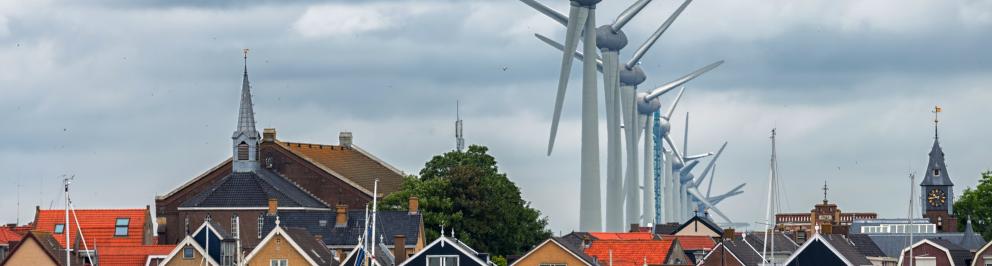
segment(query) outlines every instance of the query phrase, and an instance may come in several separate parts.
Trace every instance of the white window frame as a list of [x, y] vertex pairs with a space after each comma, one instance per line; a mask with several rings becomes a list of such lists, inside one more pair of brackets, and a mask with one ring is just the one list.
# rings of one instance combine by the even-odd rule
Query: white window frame
[[[440, 265], [437, 266], [456, 266], [460, 265], [460, 256], [456, 255], [428, 255], [426, 258], [427, 261], [427, 265], [430, 266], [430, 259], [435, 258], [439, 258], [440, 260]], [[455, 258], [455, 265], [446, 265], [444, 259], [447, 258], [453, 258], [451, 257]]]
[[924, 265], [930, 265], [931, 261], [933, 265], [937, 265], [937, 259], [936, 257], [932, 257], [916, 256], [918, 257], [914, 257], [913, 264], [916, 265], [920, 264], [921, 262], [923, 263], [927, 263]]
[[[182, 251], [183, 253], [182, 258], [185, 259], [190, 260], [196, 257], [195, 256], [196, 251], [192, 246], [188, 245], [186, 246], [184, 246]], [[186, 252], [187, 250], [191, 251], [190, 254], [190, 256], [186, 256]]]
[[270, 259], [270, 266], [288, 266], [288, 259]]

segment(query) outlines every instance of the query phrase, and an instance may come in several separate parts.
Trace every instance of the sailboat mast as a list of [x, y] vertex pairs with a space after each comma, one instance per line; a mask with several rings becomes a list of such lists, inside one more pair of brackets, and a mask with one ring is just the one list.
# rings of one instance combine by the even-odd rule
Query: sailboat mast
[[70, 177], [66, 176], [63, 176], [64, 190], [64, 199], [65, 203], [64, 216], [65, 220], [64, 222], [63, 229], [65, 237], [65, 247], [66, 265], [71, 265], [69, 244], [70, 242], [69, 238], [70, 234], [69, 217], [69, 192]]
[[908, 246], [910, 247], [909, 254], [909, 266], [913, 266], [913, 251], [912, 247], [913, 243], [913, 232], [914, 228], [913, 221], [913, 215], [915, 191], [914, 189], [915, 181], [915, 174], [911, 173], [910, 176], [910, 193], [908, 221], [910, 223], [909, 236], [909, 242]]
[[[762, 265], [766, 265], [766, 263], [770, 261], [768, 252], [769, 242], [769, 235], [771, 234], [772, 216], [772, 206], [775, 199], [774, 195], [776, 187], [775, 184], [777, 176], [776, 171], [776, 142], [775, 144], [776, 129], [772, 129], [771, 134], [771, 144], [770, 171], [768, 187], [766, 219], [764, 236], [763, 251], [762, 250], [763, 261]], [[771, 252], [774, 253], [774, 244], [772, 243], [771, 248]]]
[[377, 197], [377, 191], [378, 179], [375, 179], [374, 184], [373, 196], [372, 219], [372, 226], [371, 245], [371, 252], [370, 256], [373, 260], [373, 263], [376, 255], [375, 251], [377, 245], [375, 242], [376, 231]]

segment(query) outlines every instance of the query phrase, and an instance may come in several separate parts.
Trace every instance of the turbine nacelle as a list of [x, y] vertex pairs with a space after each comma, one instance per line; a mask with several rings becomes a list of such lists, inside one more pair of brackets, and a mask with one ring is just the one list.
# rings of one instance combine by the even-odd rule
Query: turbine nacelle
[[621, 65], [619, 68], [619, 77], [620, 83], [629, 86], [638, 86], [646, 80], [646, 75], [640, 65], [635, 65], [629, 68], [625, 66]]
[[628, 40], [626, 34], [621, 30], [613, 30], [613, 27], [610, 25], [602, 25], [596, 29], [597, 47], [603, 50], [618, 51], [623, 48], [628, 44]]
[[[637, 109], [640, 114], [644, 115], [648, 115], [653, 113], [661, 108], [661, 104], [660, 97], [647, 98], [648, 94], [645, 92], [638, 92], [635, 97], [636, 97]], [[667, 118], [664, 120], [668, 120]]]

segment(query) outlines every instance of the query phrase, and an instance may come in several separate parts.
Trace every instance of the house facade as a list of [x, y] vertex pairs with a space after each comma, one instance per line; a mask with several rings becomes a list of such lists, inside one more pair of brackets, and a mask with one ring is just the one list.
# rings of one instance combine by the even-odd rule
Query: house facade
[[454, 237], [453, 231], [451, 236], [446, 236], [442, 235], [423, 249], [398, 265], [403, 266], [491, 266], [495, 265], [490, 261], [489, 255], [484, 253], [479, 253]]
[[246, 257], [243, 265], [248, 266], [269, 266], [274, 265], [278, 266], [299, 265], [322, 266], [335, 266], [339, 264], [328, 249], [305, 230], [300, 228], [284, 228], [278, 224]]
[[553, 237], [543, 242], [512, 263], [511, 266], [531, 266], [554, 265], [573, 265], [598, 266], [596, 259], [588, 255], [583, 252], [583, 244], [568, 239], [557, 237]]
[[[340, 132], [338, 145], [287, 142], [278, 140], [275, 129], [265, 129], [261, 135], [256, 130], [250, 86], [246, 66], [243, 78], [237, 127], [232, 136], [231, 157], [155, 199], [159, 244], [175, 244], [182, 240], [194, 226], [207, 221], [217, 221], [220, 226], [241, 238], [245, 248], [250, 248], [257, 244], [266, 233], [262, 229], [262, 224], [269, 213], [270, 199], [277, 199], [275, 206], [277, 211], [332, 211], [334, 205], [365, 206], [374, 196], [381, 197], [398, 190], [403, 180], [403, 173], [353, 143], [353, 135], [349, 132]], [[378, 195], [373, 195], [373, 183], [379, 179]]]

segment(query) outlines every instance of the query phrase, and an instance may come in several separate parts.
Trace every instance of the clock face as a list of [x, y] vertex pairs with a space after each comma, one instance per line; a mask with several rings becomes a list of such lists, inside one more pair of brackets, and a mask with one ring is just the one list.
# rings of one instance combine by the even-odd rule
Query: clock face
[[943, 206], [946, 202], [946, 193], [942, 190], [937, 188], [933, 188], [927, 195], [927, 202], [933, 207], [938, 207]]

